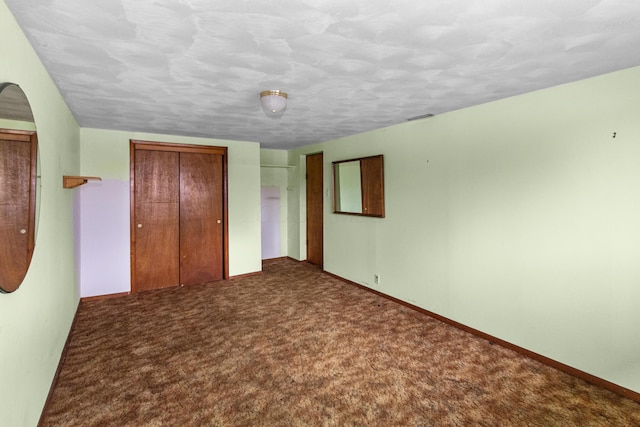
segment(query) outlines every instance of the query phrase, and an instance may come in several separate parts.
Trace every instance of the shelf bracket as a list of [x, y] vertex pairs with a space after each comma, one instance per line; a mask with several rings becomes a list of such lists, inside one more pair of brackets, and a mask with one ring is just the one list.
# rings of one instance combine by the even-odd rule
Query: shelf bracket
[[101, 177], [78, 176], [63, 176], [63, 188], [74, 188], [87, 183], [90, 180], [94, 180], [101, 181]]

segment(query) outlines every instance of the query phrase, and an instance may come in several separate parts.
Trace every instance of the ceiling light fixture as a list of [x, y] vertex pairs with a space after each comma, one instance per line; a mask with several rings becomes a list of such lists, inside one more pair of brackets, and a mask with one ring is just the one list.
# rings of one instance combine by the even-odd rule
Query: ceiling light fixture
[[267, 111], [271, 113], [278, 113], [286, 109], [288, 94], [279, 90], [267, 90], [260, 93], [260, 99], [262, 107]]

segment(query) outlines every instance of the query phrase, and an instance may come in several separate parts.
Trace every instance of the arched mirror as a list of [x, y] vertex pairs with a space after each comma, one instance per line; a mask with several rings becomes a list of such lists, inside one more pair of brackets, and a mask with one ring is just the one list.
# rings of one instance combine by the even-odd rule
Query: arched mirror
[[0, 83], [0, 237], [0, 292], [6, 293], [15, 291], [21, 284], [30, 264], [35, 245], [36, 223], [36, 191], [38, 178], [37, 167], [37, 134], [31, 108], [25, 95], [18, 85], [11, 83]]

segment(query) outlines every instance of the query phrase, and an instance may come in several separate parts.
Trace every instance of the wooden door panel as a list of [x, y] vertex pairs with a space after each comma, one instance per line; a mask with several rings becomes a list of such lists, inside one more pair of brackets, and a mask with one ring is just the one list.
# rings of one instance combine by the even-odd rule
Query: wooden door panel
[[383, 173], [384, 169], [382, 156], [374, 156], [371, 157], [360, 159], [363, 214], [384, 217], [384, 196]]
[[323, 266], [323, 153], [306, 156], [307, 178], [307, 261], [322, 268]]
[[179, 154], [175, 152], [137, 150], [135, 154], [135, 210], [134, 215], [135, 251], [135, 290], [139, 291], [177, 285], [179, 281], [179, 173], [178, 165]]
[[29, 239], [33, 237], [32, 225], [30, 225], [31, 175], [31, 142], [11, 140], [0, 137], [0, 234], [2, 241], [0, 245], [0, 288], [5, 291], [11, 292], [18, 288], [26, 273], [30, 258], [30, 246]]
[[144, 150], [138, 150], [135, 154], [136, 170], [135, 195], [136, 201], [156, 203], [179, 203], [178, 183], [179, 181], [178, 168], [179, 153], [175, 152]]
[[22, 226], [15, 219], [24, 217], [25, 213], [21, 206], [14, 204], [0, 204], [0, 234], [3, 240], [0, 246], [0, 288], [8, 292], [10, 292], [18, 288], [26, 273], [28, 265], [28, 255], [27, 250], [28, 238], [26, 232], [21, 234]]
[[223, 279], [223, 245], [223, 160], [221, 155], [197, 153], [180, 153], [180, 284], [187, 284], [203, 283]]

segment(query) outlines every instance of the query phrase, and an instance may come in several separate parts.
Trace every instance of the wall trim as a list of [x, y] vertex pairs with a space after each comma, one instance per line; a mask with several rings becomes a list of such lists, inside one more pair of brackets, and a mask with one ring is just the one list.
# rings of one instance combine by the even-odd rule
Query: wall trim
[[264, 273], [261, 271], [258, 271], [254, 272], [243, 274], [232, 276], [227, 279], [230, 280], [231, 280], [244, 278], [254, 276], [261, 275]]
[[88, 302], [92, 301], [108, 299], [117, 298], [130, 295], [132, 293], [130, 292], [122, 292], [120, 293], [116, 293], [100, 295], [92, 296], [88, 297], [84, 297], [80, 299], [80, 302]]
[[263, 265], [280, 261], [287, 259], [289, 258], [286, 256], [280, 256], [282, 257], [277, 257], [265, 259], [262, 259], [262, 265]]
[[305, 262], [293, 258], [289, 256], [282, 256], [280, 257], [271, 258], [267, 259], [263, 259], [262, 262], [263, 265], [275, 262], [286, 260], [290, 260], [296, 262]]
[[542, 363], [546, 365], [593, 384], [640, 403], [640, 393], [634, 391], [555, 360], [509, 342], [463, 324], [415, 305], [370, 288], [323, 270], [324, 273], [341, 281], [377, 295], [397, 303], [413, 310], [488, 341], [492, 344], [494, 343]]

